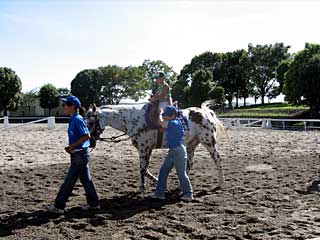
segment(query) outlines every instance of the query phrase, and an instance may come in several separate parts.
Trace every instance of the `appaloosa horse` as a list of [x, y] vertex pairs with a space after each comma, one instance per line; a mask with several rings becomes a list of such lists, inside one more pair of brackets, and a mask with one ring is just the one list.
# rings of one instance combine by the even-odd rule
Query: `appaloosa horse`
[[[140, 164], [140, 192], [144, 192], [145, 188], [145, 177], [146, 175], [156, 184], [157, 178], [150, 173], [148, 169], [150, 157], [153, 149], [160, 148], [167, 148], [166, 137], [159, 138], [160, 131], [148, 127], [146, 122], [145, 115], [149, 104], [145, 104], [141, 109], [129, 108], [119, 108], [107, 106], [98, 108], [94, 107], [89, 109], [87, 116], [88, 126], [91, 133], [93, 145], [95, 146], [96, 140], [100, 140], [100, 135], [106, 126], [111, 126], [111, 127], [121, 131], [130, 138], [134, 147], [136, 147], [139, 152]], [[202, 104], [201, 108], [193, 107], [183, 110], [182, 111], [188, 122], [188, 129], [185, 133], [185, 140], [188, 156], [188, 162], [187, 167], [189, 171], [193, 164], [193, 158], [195, 149], [200, 142], [209, 152], [214, 161], [217, 168], [219, 180], [218, 185], [221, 188], [224, 182], [221, 160], [220, 156], [216, 148], [217, 140], [217, 130], [219, 129], [226, 134], [226, 133], [222, 124], [217, 118], [214, 112], [207, 107], [209, 103], [208, 101]]]

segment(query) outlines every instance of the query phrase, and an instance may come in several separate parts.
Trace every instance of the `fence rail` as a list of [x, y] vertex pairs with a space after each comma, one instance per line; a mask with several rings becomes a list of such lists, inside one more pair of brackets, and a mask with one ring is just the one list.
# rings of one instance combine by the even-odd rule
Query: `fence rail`
[[[306, 132], [309, 129], [320, 129], [320, 119], [271, 119], [273, 118], [268, 119], [260, 118], [262, 119], [252, 118], [221, 118], [221, 121], [223, 121], [226, 127], [260, 127], [266, 129], [299, 129], [303, 128]], [[297, 124], [292, 124], [292, 123], [296, 123]]]
[[[10, 125], [9, 123], [9, 119], [13, 120], [19, 119], [17, 120], [22, 119], [21, 117], [4, 117], [0, 119], [1, 121], [3, 118], [3, 128], [0, 129], [0, 131], [6, 130], [8, 129], [20, 127], [29, 125], [42, 122], [47, 122], [49, 130], [55, 128], [56, 118], [57, 117], [50, 117], [40, 118], [40, 119], [37, 117], [27, 117], [28, 120], [34, 119], [38, 119], [37, 120], [31, 121], [29, 121], [25, 123], [21, 123], [13, 125]], [[24, 120], [26, 118], [24, 117], [23, 117]]]

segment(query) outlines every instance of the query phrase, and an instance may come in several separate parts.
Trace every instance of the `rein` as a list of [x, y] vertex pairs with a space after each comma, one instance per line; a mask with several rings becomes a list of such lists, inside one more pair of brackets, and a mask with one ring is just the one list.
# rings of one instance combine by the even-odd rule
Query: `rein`
[[101, 141], [108, 142], [117, 143], [128, 140], [137, 135], [137, 134], [132, 135], [134, 136], [130, 136], [126, 138], [119, 139], [117, 139], [126, 135], [126, 133], [124, 133], [116, 136], [101, 138], [98, 139]]

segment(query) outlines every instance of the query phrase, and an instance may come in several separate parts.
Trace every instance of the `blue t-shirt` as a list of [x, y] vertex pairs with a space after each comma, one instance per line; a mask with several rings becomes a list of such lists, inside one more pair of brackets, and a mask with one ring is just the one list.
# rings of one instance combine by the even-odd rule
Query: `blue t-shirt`
[[177, 147], [183, 144], [184, 142], [184, 129], [182, 124], [180, 120], [176, 119], [168, 121], [168, 125], [166, 131], [168, 145], [169, 149], [172, 149]]
[[[77, 113], [76, 113], [70, 118], [69, 123], [68, 133], [69, 141], [69, 145], [71, 145], [78, 141], [79, 139], [85, 135], [86, 135], [90, 134], [85, 121], [82, 116]], [[82, 149], [87, 148], [90, 146], [90, 142], [88, 139], [81, 144], [76, 147], [76, 149]]]

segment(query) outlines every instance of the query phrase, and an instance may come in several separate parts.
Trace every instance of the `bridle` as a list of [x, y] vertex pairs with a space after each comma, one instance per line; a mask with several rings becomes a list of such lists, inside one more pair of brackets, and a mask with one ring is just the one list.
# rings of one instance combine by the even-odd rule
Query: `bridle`
[[92, 134], [95, 140], [98, 140], [106, 142], [116, 143], [120, 143], [120, 142], [129, 140], [137, 135], [137, 133], [132, 135], [125, 138], [119, 139], [119, 138], [124, 136], [128, 134], [126, 133], [125, 133], [118, 135], [110, 137], [100, 137], [100, 134], [97, 133], [101, 132], [101, 133], [103, 132], [100, 126], [98, 117], [95, 114], [87, 118], [95, 117], [93, 118], [95, 119], [94, 128]]

